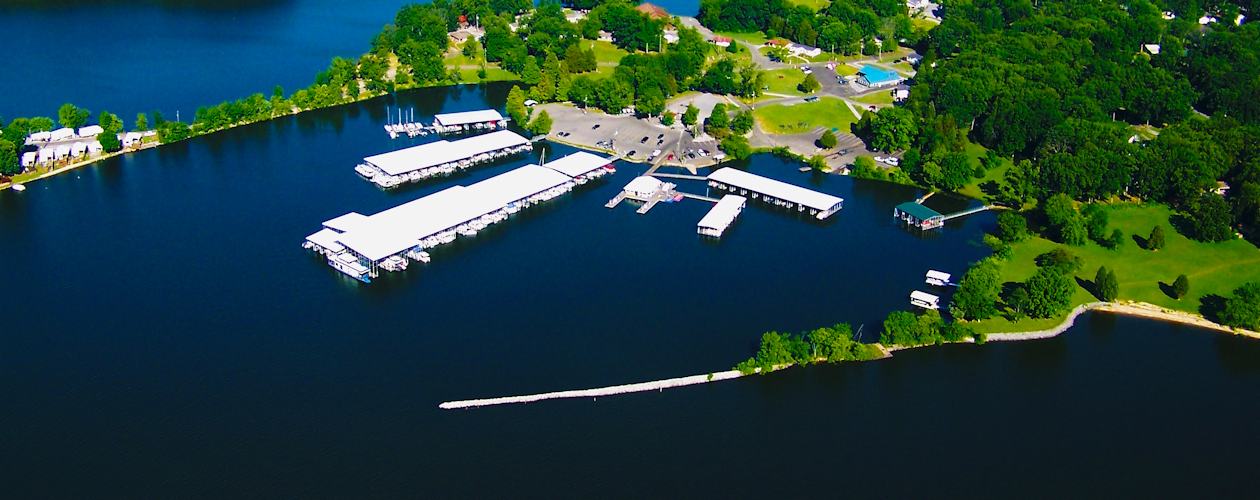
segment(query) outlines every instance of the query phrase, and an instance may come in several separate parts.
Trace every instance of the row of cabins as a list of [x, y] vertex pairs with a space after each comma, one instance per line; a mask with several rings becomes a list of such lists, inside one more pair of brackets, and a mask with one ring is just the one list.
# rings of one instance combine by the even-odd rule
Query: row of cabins
[[370, 216], [352, 212], [324, 222], [321, 229], [307, 237], [303, 246], [325, 257], [330, 266], [353, 278], [366, 283], [379, 276], [380, 270], [397, 271], [406, 268], [407, 259], [427, 262], [430, 258], [426, 250], [455, 241], [458, 236], [469, 236], [530, 206], [555, 198], [590, 180], [613, 172], [612, 160], [589, 153], [580, 152], [540, 165], [527, 165], [470, 185], [451, 187]]
[[[103, 152], [103, 148], [97, 137], [105, 131], [99, 125], [91, 125], [76, 130], [68, 128], [33, 133], [26, 138], [25, 145], [39, 148], [21, 154], [20, 163], [23, 168], [48, 165], [63, 161], [79, 158], [96, 156]], [[156, 131], [118, 133], [118, 138], [124, 148], [141, 145], [145, 137], [156, 136]]]

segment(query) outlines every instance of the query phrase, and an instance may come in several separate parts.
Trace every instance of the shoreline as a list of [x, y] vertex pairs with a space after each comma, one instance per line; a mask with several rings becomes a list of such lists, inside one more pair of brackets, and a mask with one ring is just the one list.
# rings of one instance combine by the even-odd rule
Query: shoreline
[[[1166, 309], [1152, 304], [1140, 302], [1091, 302], [1076, 306], [1059, 325], [1048, 329], [1028, 332], [1011, 332], [986, 334], [986, 341], [1009, 342], [1038, 340], [1056, 337], [1071, 329], [1079, 317], [1088, 312], [1102, 312], [1140, 317], [1169, 323], [1182, 324], [1260, 340], [1260, 332], [1233, 328], [1210, 321], [1199, 315]], [[721, 372], [602, 387], [511, 396], [441, 402], [438, 406], [442, 410], [464, 409], [511, 404], [521, 404], [554, 399], [568, 399], [617, 395], [668, 389], [741, 378], [753, 375], [761, 375], [760, 371], [746, 374], [736, 370], [726, 370]], [[863, 362], [892, 358], [893, 352], [932, 346], [936, 344], [928, 344], [913, 346], [887, 346], [877, 343], [884, 356]], [[789, 368], [796, 365], [776, 366], [772, 372]], [[974, 337], [967, 340], [953, 343], [977, 343]]]

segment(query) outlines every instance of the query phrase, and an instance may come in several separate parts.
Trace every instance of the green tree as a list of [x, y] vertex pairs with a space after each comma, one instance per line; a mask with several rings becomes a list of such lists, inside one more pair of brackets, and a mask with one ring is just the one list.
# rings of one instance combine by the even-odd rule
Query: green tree
[[1073, 282], [1069, 276], [1056, 267], [1042, 267], [1024, 284], [1029, 298], [1024, 306], [1024, 311], [1030, 316], [1037, 318], [1049, 318], [1054, 317], [1065, 312], [1070, 304], [1073, 291]]
[[59, 109], [58, 114], [60, 126], [77, 129], [85, 125], [91, 113], [86, 109], [80, 108], [70, 103], [65, 103]]
[[806, 162], [812, 171], [819, 172], [825, 171], [828, 165], [824, 156], [820, 155], [811, 155]]
[[1108, 212], [1100, 205], [1091, 203], [1084, 206], [1082, 210], [1082, 215], [1085, 219], [1085, 225], [1088, 237], [1094, 241], [1103, 242], [1107, 237], [1107, 228], [1109, 224]]
[[993, 316], [996, 312], [996, 305], [1001, 289], [1000, 269], [996, 261], [988, 258], [979, 262], [968, 270], [960, 282], [951, 302], [951, 312], [955, 317], [971, 320], [986, 319]]
[[3, 138], [0, 138], [0, 175], [9, 176], [20, 173], [22, 170], [17, 153], [17, 148], [15, 144]]
[[1117, 279], [1114, 273], [1105, 266], [1100, 266], [1095, 276], [1094, 285], [1096, 291], [1096, 295], [1100, 300], [1110, 302], [1116, 300], [1119, 291], [1119, 287]]
[[818, 141], [820, 146], [825, 149], [832, 149], [838, 144], [838, 140], [835, 134], [829, 129], [823, 132]]
[[661, 116], [661, 121], [662, 125], [667, 126], [671, 126], [675, 121], [675, 113], [672, 111], [665, 111]]
[[102, 111], [98, 118], [99, 123], [103, 131], [97, 138], [104, 150], [108, 152], [114, 152], [120, 150], [122, 146], [117, 135], [124, 130], [124, 123], [115, 115], [106, 111]]
[[1125, 237], [1124, 233], [1119, 229], [1114, 229], [1108, 238], [1102, 242], [1102, 245], [1110, 249], [1118, 249], [1123, 245]]
[[730, 120], [726, 110], [726, 105], [723, 103], [717, 103], [713, 108], [708, 118], [705, 123], [705, 127], [706, 131], [715, 130], [721, 130], [728, 129], [730, 124]]
[[1185, 274], [1180, 274], [1175, 280], [1172, 285], [1173, 298], [1180, 299], [1184, 297], [1188, 294], [1190, 286], [1188, 278]]
[[798, 86], [798, 90], [807, 94], [815, 92], [821, 89], [821, 85], [812, 73], [806, 75], [802, 82]]
[[138, 131], [144, 131], [149, 130], [149, 126], [147, 116], [145, 113], [141, 112], [137, 114], [135, 122], [135, 129]]
[[658, 86], [649, 86], [640, 90], [635, 106], [636, 112], [645, 116], [653, 116], [662, 113], [665, 109], [666, 101], [663, 93]]
[[1229, 205], [1223, 198], [1212, 193], [1202, 193], [1198, 199], [1189, 205], [1187, 212], [1188, 225], [1189, 229], [1188, 234], [1191, 238], [1201, 241], [1216, 242], [1228, 240], [1234, 238], [1234, 231], [1232, 227], [1232, 219], [1233, 215]]
[[1243, 285], [1235, 290], [1232, 296], [1226, 300], [1225, 306], [1221, 314], [1222, 322], [1226, 325], [1260, 331], [1260, 282], [1251, 282]]
[[697, 122], [699, 114], [699, 109], [692, 104], [690, 102], [682, 116], [682, 122], [685, 126], [690, 127], [694, 126]]
[[1156, 225], [1152, 230], [1146, 241], [1146, 248], [1149, 250], [1156, 251], [1163, 248], [1165, 244], [1165, 238], [1164, 231], [1161, 225]]
[[889, 107], [881, 110], [871, 118], [870, 123], [869, 139], [873, 148], [877, 150], [891, 152], [907, 148], [918, 133], [918, 129], [914, 116], [908, 109], [897, 107]]
[[998, 214], [997, 221], [997, 235], [1003, 241], [1010, 243], [1021, 241], [1027, 238], [1029, 234], [1026, 217], [1021, 213], [1014, 211], [1003, 211]]
[[742, 136], [735, 135], [731, 135], [721, 140], [719, 147], [731, 158], [735, 160], [742, 160], [748, 158], [753, 153], [747, 139]]
[[529, 131], [536, 135], [544, 135], [549, 133], [553, 124], [552, 119], [544, 109], [530, 123], [528, 127]]
[[522, 70], [521, 71], [521, 81], [527, 85], [536, 85], [542, 80], [542, 74], [537, 62], [534, 58], [530, 57], [525, 62]]
[[525, 127], [528, 122], [528, 111], [524, 103], [525, 99], [525, 93], [519, 87], [514, 85], [510, 90], [507, 97], [506, 106], [506, 110], [512, 121], [522, 127]]
[[568, 99], [583, 106], [584, 107], [595, 101], [596, 89], [596, 85], [595, 81], [586, 76], [579, 76], [574, 78], [568, 92]]
[[1076, 208], [1071, 198], [1065, 194], [1059, 193], [1047, 199], [1043, 207], [1046, 218], [1055, 237], [1061, 242], [1073, 245], [1081, 245], [1085, 243], [1088, 235], [1083, 218]]
[[736, 134], [743, 135], [751, 131], [754, 124], [754, 118], [752, 112], [747, 110], [745, 110], [736, 114], [734, 118], [731, 121], [731, 128]]

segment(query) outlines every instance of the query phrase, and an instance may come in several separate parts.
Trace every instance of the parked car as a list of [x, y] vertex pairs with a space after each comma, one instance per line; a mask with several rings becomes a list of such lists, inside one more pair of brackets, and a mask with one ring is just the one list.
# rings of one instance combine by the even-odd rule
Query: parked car
[[596, 130], [596, 129], [600, 128], [601, 124], [597, 124], [599, 123], [592, 125], [592, 130]]
[[804, 102], [814, 102], [819, 100], [819, 96], [809, 96], [805, 98], [804, 97]]
[[649, 139], [651, 137], [647, 136], [643, 136], [639, 143], [643, 144], [646, 143]]
[[626, 156], [628, 157], [632, 157], [637, 154], [637, 150], [632, 150], [628, 152]]

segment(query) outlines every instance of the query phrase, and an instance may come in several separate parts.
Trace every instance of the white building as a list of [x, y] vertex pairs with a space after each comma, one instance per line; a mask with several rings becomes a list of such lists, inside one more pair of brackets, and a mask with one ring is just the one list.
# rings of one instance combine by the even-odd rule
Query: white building
[[78, 137], [83, 138], [93, 138], [100, 134], [104, 132], [104, 130], [101, 126], [97, 125], [88, 126], [82, 127], [78, 130]]
[[727, 194], [723, 196], [715, 205], [697, 224], [697, 233], [704, 236], [721, 237], [725, 230], [738, 218], [746, 204], [746, 198], [740, 196]]
[[38, 150], [38, 160], [37, 160], [39, 164], [49, 164], [55, 161], [56, 152], [54, 147], [46, 147]]
[[1160, 53], [1161, 47], [1159, 44], [1145, 44], [1142, 46], [1142, 50], [1152, 55], [1157, 55]]
[[36, 163], [37, 157], [37, 153], [33, 151], [24, 153], [23, 154], [21, 160], [21, 166], [25, 168], [33, 167]]
[[124, 147], [129, 147], [136, 146], [140, 145], [142, 139], [142, 135], [137, 132], [128, 132], [124, 134], [119, 134], [119, 138], [121, 142]]
[[51, 132], [45, 131], [31, 133], [27, 138], [25, 142], [28, 145], [32, 145], [38, 142], [48, 142], [51, 138]]
[[59, 141], [74, 138], [76, 135], [75, 130], [70, 128], [62, 128], [50, 132], [49, 141]]
[[793, 43], [788, 46], [788, 50], [791, 54], [802, 57], [809, 58], [820, 56], [822, 52], [820, 48], [797, 44]]
[[87, 144], [88, 152], [92, 154], [98, 154], [102, 152], [103, 148], [102, 144], [98, 141], [94, 141]]
[[651, 199], [655, 194], [673, 189], [675, 185], [660, 180], [650, 176], [638, 176], [623, 187], [623, 191], [628, 198], [644, 201]]
[[758, 200], [773, 205], [790, 209], [794, 208], [799, 212], [813, 216], [820, 221], [841, 210], [843, 202], [842, 198], [728, 167], [717, 170], [708, 176], [708, 183], [710, 187]]
[[76, 157], [82, 156], [86, 154], [88, 149], [88, 143], [84, 142], [76, 142], [71, 145], [71, 156]]
[[62, 144], [55, 147], [54, 156], [56, 160], [61, 160], [65, 159], [69, 157], [71, 152], [71, 146], [67, 144]]

